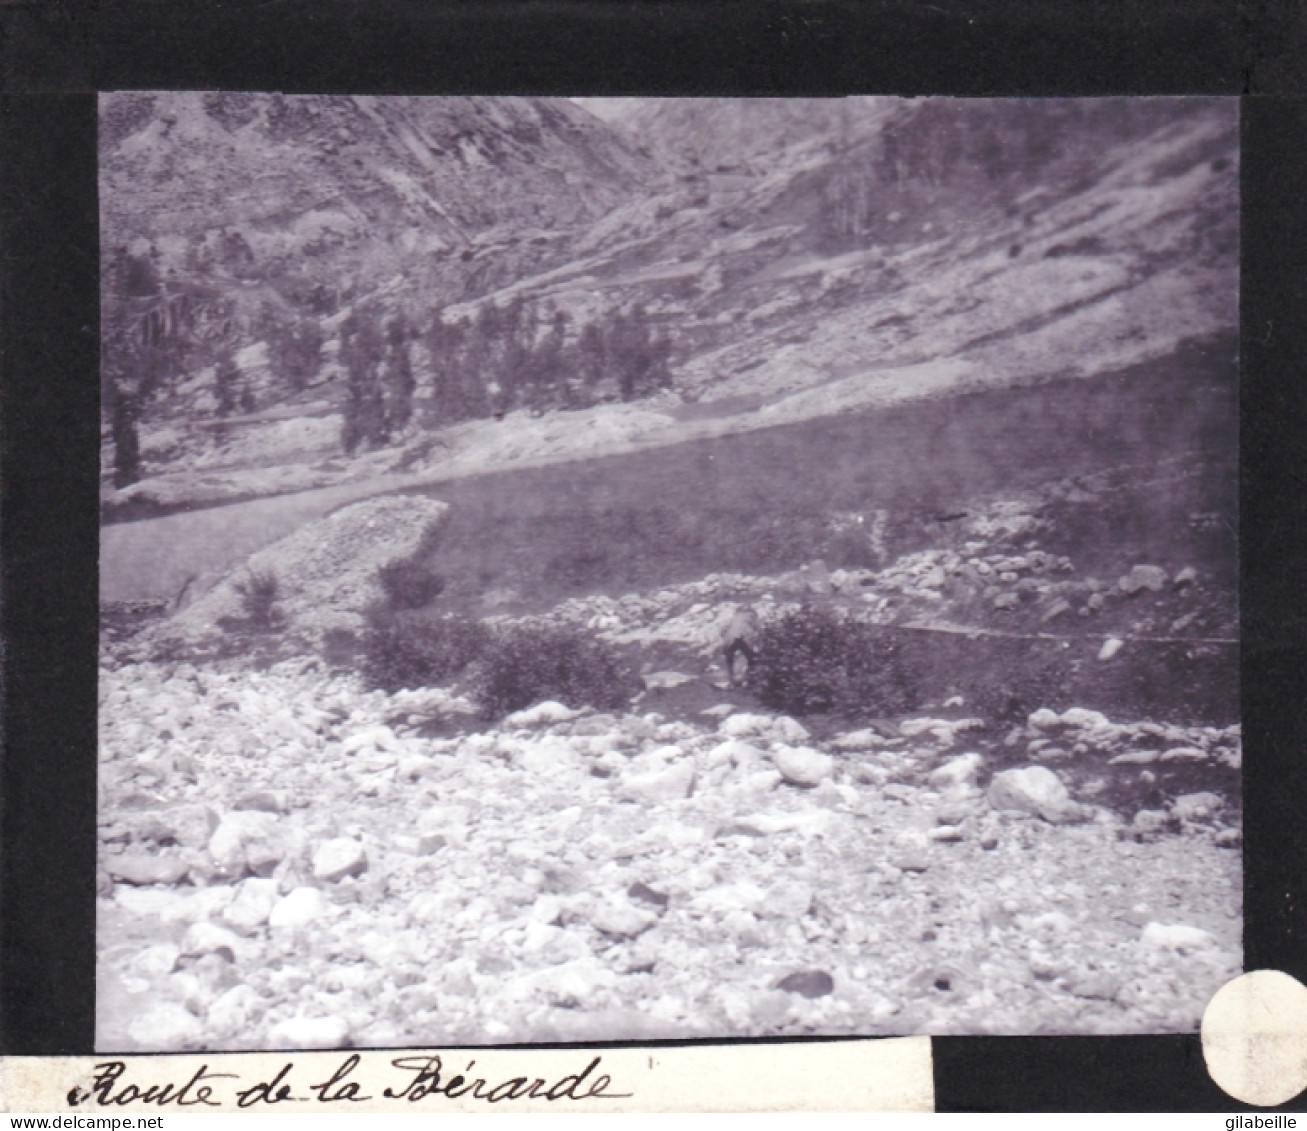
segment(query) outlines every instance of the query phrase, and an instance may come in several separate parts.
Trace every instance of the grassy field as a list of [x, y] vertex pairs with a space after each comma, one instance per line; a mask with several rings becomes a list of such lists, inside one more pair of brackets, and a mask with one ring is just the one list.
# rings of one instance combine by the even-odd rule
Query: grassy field
[[[447, 602], [473, 608], [488, 591], [499, 591], [512, 611], [544, 608], [566, 596], [600, 592], [615, 594], [694, 579], [714, 571], [777, 572], [820, 557], [833, 567], [877, 564], [864, 527], [849, 526], [848, 516], [888, 511], [884, 538], [889, 556], [954, 538], [948, 519], [982, 499], [1009, 496], [1064, 478], [1117, 469], [1112, 501], [1099, 507], [1069, 507], [1047, 549], [1072, 556], [1082, 572], [1125, 568], [1136, 562], [1202, 566], [1234, 595], [1237, 401], [1234, 342], [1224, 340], [1114, 375], [976, 394], [778, 427], [662, 449], [444, 484], [424, 491], [452, 504], [449, 522], [431, 561], [448, 578]], [[1194, 525], [1198, 514], [1218, 517]]]

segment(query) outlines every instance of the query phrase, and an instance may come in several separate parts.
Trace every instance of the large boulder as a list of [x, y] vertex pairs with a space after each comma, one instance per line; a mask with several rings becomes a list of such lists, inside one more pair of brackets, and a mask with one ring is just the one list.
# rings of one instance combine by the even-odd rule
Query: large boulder
[[989, 788], [988, 798], [992, 807], [999, 810], [1023, 811], [1037, 815], [1052, 823], [1063, 823], [1083, 819], [1085, 815], [1083, 807], [1072, 801], [1066, 787], [1054, 772], [1041, 765], [1004, 771], [994, 776]]

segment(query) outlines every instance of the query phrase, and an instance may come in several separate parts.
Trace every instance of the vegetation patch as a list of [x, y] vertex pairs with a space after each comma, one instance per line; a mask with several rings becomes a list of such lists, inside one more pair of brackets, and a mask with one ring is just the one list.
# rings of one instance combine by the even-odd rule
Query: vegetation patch
[[436, 685], [457, 677], [484, 654], [490, 641], [490, 633], [480, 621], [454, 615], [420, 619], [398, 615], [386, 608], [375, 608], [369, 612], [362, 648], [362, 674], [367, 685], [389, 692]]
[[885, 627], [854, 621], [824, 607], [803, 607], [761, 627], [749, 673], [749, 686], [765, 705], [775, 710], [798, 715], [833, 712], [849, 717], [894, 715], [914, 708], [916, 680], [911, 677], [901, 645]]
[[623, 709], [641, 687], [634, 673], [611, 646], [573, 629], [515, 624], [495, 632], [476, 671], [474, 695], [485, 717], [494, 718], [544, 700], [555, 700], [574, 708], [589, 706], [602, 709]]

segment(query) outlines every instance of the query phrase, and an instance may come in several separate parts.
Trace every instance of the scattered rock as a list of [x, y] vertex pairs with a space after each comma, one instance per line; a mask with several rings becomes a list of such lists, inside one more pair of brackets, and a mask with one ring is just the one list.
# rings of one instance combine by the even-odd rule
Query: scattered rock
[[951, 758], [931, 772], [927, 781], [932, 787], [943, 790], [958, 786], [974, 784], [984, 764], [982, 756], [974, 751]]
[[155, 1003], [134, 1019], [128, 1026], [129, 1035], [143, 1048], [164, 1052], [174, 1052], [199, 1048], [204, 1035], [200, 1020], [182, 1005], [167, 1001]]
[[237, 957], [246, 953], [240, 939], [232, 931], [209, 922], [195, 922], [187, 931], [181, 944], [181, 954], [185, 956], [196, 957], [211, 953], [218, 954], [230, 962], [235, 962]]
[[628, 902], [616, 902], [606, 901], [597, 905], [590, 914], [590, 924], [605, 934], [621, 937], [634, 937], [653, 926], [657, 921], [656, 916], [639, 908]]
[[391, 840], [391, 845], [395, 850], [414, 856], [430, 856], [446, 845], [446, 839], [442, 835], [434, 833], [425, 833], [418, 835], [398, 834]]
[[350, 1032], [349, 1021], [339, 1016], [300, 1017], [284, 1020], [273, 1026], [269, 1032], [269, 1046], [275, 1049], [336, 1049], [348, 1047]]
[[1041, 622], [1048, 622], [1062, 615], [1071, 610], [1071, 603], [1065, 599], [1059, 598], [1041, 615]]
[[241, 810], [225, 814], [211, 837], [208, 847], [209, 854], [219, 872], [232, 879], [238, 879], [247, 872], [262, 876], [271, 875], [285, 854], [286, 846], [273, 813]]
[[834, 758], [808, 747], [776, 746], [771, 750], [771, 759], [785, 780], [791, 784], [808, 787], [815, 786], [833, 775], [835, 767]]
[[252, 934], [266, 923], [278, 899], [277, 881], [272, 879], [250, 878], [238, 885], [236, 897], [224, 907], [221, 913], [222, 921], [238, 933], [246, 935]]
[[1181, 952], [1208, 947], [1214, 944], [1213, 936], [1206, 930], [1183, 924], [1164, 924], [1153, 921], [1146, 923], [1141, 935], [1141, 943], [1147, 947], [1176, 950]]
[[830, 995], [834, 989], [834, 981], [830, 974], [820, 970], [811, 970], [791, 973], [776, 984], [778, 989], [812, 999]]
[[1160, 592], [1167, 584], [1167, 573], [1158, 566], [1140, 564], [1133, 567], [1130, 573], [1118, 579], [1118, 587], [1128, 595], [1133, 595], [1146, 589], [1155, 592]]
[[1112, 1001], [1116, 998], [1122, 987], [1122, 980], [1117, 976], [1103, 972], [1096, 972], [1087, 974], [1068, 980], [1067, 987], [1069, 991], [1079, 997], [1094, 1000]]
[[286, 793], [279, 791], [262, 790], [246, 794], [239, 798], [233, 805], [233, 810], [248, 811], [258, 811], [276, 814], [286, 813], [289, 807]]
[[638, 880], [629, 887], [627, 895], [632, 898], [648, 904], [661, 910], [667, 908], [671, 898], [665, 893], [657, 890]]
[[1123, 646], [1124, 642], [1120, 638], [1111, 637], [1104, 642], [1097, 654], [1098, 661], [1109, 661], [1118, 653]]
[[330, 910], [330, 905], [319, 889], [308, 887], [298, 887], [291, 891], [277, 902], [269, 914], [268, 923], [271, 928], [287, 928], [292, 929], [304, 926], [326, 916]]
[[649, 674], [642, 677], [645, 688], [649, 691], [655, 692], [673, 690], [686, 684], [695, 682], [695, 677], [683, 673], [672, 671], [662, 671]]
[[319, 845], [313, 856], [313, 874], [316, 879], [326, 882], [335, 882], [347, 876], [357, 876], [366, 872], [368, 865], [367, 854], [362, 844], [352, 838], [342, 837], [326, 841]]
[[620, 780], [621, 793], [630, 799], [656, 803], [683, 799], [689, 796], [693, 788], [696, 774], [694, 764], [688, 760], [681, 760], [663, 768], [643, 773], [635, 772], [623, 773]]
[[1210, 792], [1197, 792], [1176, 797], [1171, 804], [1172, 813], [1180, 820], [1186, 822], [1210, 821], [1223, 806], [1223, 800], [1220, 796]]
[[1042, 766], [1032, 766], [1000, 772], [995, 776], [989, 787], [988, 798], [992, 807], [999, 810], [1018, 810], [1033, 813], [1052, 823], [1064, 823], [1082, 818], [1081, 809], [1071, 799], [1065, 786], [1055, 773]]
[[582, 712], [571, 709], [556, 701], [546, 700], [529, 708], [512, 713], [505, 718], [504, 725], [513, 728], [528, 728], [569, 721], [578, 717]]
[[109, 856], [104, 859], [104, 865], [111, 878], [134, 886], [171, 885], [179, 883], [189, 873], [189, 866], [183, 857], [176, 854], [148, 853], [129, 850], [118, 856]]

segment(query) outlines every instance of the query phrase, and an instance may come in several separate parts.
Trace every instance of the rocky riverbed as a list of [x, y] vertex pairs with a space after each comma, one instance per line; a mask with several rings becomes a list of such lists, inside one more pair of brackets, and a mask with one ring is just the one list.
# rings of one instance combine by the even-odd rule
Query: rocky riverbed
[[[375, 692], [313, 655], [279, 662], [260, 672], [238, 658], [189, 663], [119, 661], [109, 655], [102, 671], [98, 1046], [102, 1051], [420, 1045], [820, 1034], [1190, 1032], [1212, 992], [1241, 968], [1238, 729], [1114, 721], [1090, 711], [1038, 711], [1003, 735], [957, 708], [820, 735], [723, 690], [718, 703], [686, 709], [682, 681], [654, 672], [632, 713], [606, 715], [545, 703], [487, 725], [451, 690]], [[1112, 774], [1148, 777], [1175, 765], [1205, 768], [1216, 787], [1163, 797], [1154, 807], [1110, 805]], [[687, 684], [717, 696], [701, 676]]]

